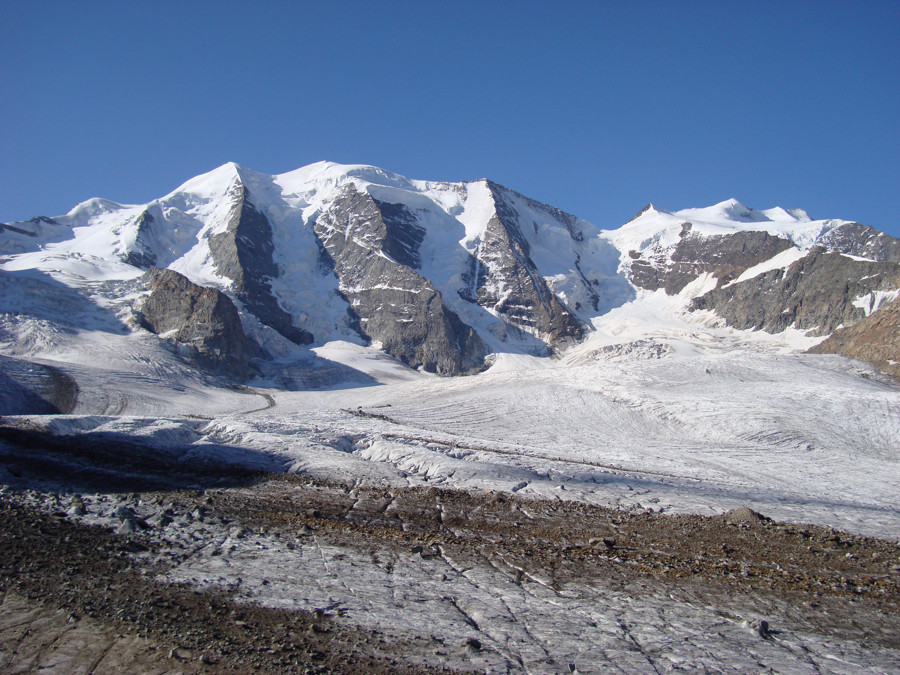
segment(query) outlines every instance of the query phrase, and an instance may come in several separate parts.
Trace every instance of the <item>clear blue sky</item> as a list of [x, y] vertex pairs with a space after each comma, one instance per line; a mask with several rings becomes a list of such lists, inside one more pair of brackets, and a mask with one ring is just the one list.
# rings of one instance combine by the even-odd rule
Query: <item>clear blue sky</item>
[[632, 2], [467, 2], [390, 2], [66, 1], [0, 0], [0, 221], [63, 213], [94, 195], [126, 203], [143, 203], [169, 192], [186, 179], [232, 160], [260, 172], [281, 173], [318, 160], [373, 164], [413, 178], [457, 181], [486, 177], [608, 228], [622, 224], [649, 201], [668, 209], [705, 206], [734, 196], [752, 207], [801, 207], [817, 218], [855, 219], [900, 236], [900, 2]]

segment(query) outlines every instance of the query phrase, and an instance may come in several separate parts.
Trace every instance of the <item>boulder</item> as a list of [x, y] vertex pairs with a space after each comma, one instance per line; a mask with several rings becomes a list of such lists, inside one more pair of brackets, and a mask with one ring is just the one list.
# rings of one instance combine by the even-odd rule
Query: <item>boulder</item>
[[747, 507], [740, 507], [726, 512], [723, 516], [726, 522], [732, 524], [755, 524], [769, 521], [770, 519], [755, 511]]
[[151, 332], [171, 339], [187, 348], [188, 355], [199, 365], [237, 377], [249, 377], [254, 373], [249, 361], [260, 354], [260, 348], [245, 335], [237, 310], [230, 298], [218, 290], [197, 285], [181, 274], [169, 269], [152, 268], [142, 277], [151, 291], [141, 310], [141, 325]]

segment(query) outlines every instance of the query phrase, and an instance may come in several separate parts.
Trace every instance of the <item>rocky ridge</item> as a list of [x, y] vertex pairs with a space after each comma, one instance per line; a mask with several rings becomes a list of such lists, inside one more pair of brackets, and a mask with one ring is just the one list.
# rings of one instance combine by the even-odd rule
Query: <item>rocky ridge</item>
[[[623, 269], [632, 284], [647, 291], [663, 290], [668, 296], [678, 294], [707, 273], [713, 285], [689, 296], [688, 311], [711, 310], [733, 328], [778, 333], [790, 328], [803, 331], [810, 336], [829, 336], [841, 329], [846, 337], [829, 341], [818, 353], [840, 353], [872, 362], [892, 374], [891, 356], [896, 350], [887, 331], [870, 327], [891, 325], [890, 313], [882, 316], [883, 308], [900, 290], [900, 241], [869, 226], [843, 221], [811, 221], [805, 212], [757, 212], [732, 200], [710, 208], [673, 213], [663, 212], [650, 204], [621, 230], [634, 227], [653, 234], [623, 256]], [[706, 216], [717, 209], [729, 215], [713, 223], [691, 221], [687, 217]], [[735, 222], [749, 223], [752, 229], [735, 229]], [[862, 347], [860, 340], [873, 339], [876, 346]], [[865, 320], [857, 335], [850, 327]], [[656, 230], [647, 227], [647, 222], [656, 223]]]
[[892, 291], [900, 288], [900, 267], [897, 263], [858, 260], [839, 253], [830, 253], [821, 247], [814, 247], [808, 254], [785, 269], [771, 270], [745, 281], [717, 288], [693, 300], [690, 309], [713, 309], [733, 327], [775, 333], [791, 327], [807, 331], [812, 335], [822, 336], [829, 335], [841, 326], [849, 326], [866, 317], [867, 311], [858, 301], [880, 291]]
[[848, 222], [840, 225], [828, 231], [819, 238], [818, 243], [830, 251], [864, 258], [876, 261], [886, 261], [900, 263], [900, 240], [877, 230], [873, 227], [853, 222]]
[[267, 218], [250, 200], [250, 193], [238, 177], [229, 191], [233, 206], [227, 218], [227, 224], [224, 231], [209, 236], [209, 250], [217, 272], [231, 281], [231, 290], [239, 301], [262, 323], [296, 344], [310, 344], [313, 340], [312, 334], [294, 325], [292, 318], [281, 306], [272, 291], [271, 280], [280, 274], [273, 260], [274, 249], [271, 225]]
[[733, 234], [704, 236], [694, 233], [692, 223], [684, 221], [677, 245], [671, 250], [664, 247], [654, 248], [647, 252], [629, 250], [631, 281], [638, 287], [652, 292], [661, 288], [669, 295], [675, 295], [702, 274], [710, 273], [717, 279], [719, 285], [729, 282], [751, 267], [761, 263], [792, 247], [791, 241], [760, 231], [746, 231]]
[[386, 351], [411, 367], [446, 375], [462, 374], [477, 371], [483, 367], [486, 347], [476, 332], [447, 307], [439, 290], [414, 270], [420, 266], [418, 246], [425, 236], [407, 207], [380, 202], [350, 185], [315, 222], [315, 231], [332, 265], [360, 333], [368, 339], [378, 340]]
[[[478, 270], [470, 273], [474, 287], [474, 302], [505, 318], [511, 324], [521, 329], [530, 329], [539, 334], [548, 336], [549, 346], [555, 346], [583, 337], [585, 327], [578, 318], [551, 290], [531, 257], [531, 247], [522, 229], [528, 225], [516, 210], [510, 198], [514, 193], [489, 181], [485, 181], [496, 208], [473, 255]], [[573, 240], [578, 241], [581, 234], [572, 230], [574, 217], [557, 210], [554, 214], [564, 224]], [[597, 299], [589, 281], [586, 286], [596, 309]], [[573, 266], [584, 280], [576, 258]], [[532, 201], [529, 205], [548, 208]]]

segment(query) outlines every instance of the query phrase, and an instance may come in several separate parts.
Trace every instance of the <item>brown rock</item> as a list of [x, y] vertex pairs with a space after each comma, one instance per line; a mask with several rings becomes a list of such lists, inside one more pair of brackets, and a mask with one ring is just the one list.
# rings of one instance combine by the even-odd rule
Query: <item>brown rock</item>
[[871, 363], [880, 370], [900, 380], [900, 298], [879, 309], [852, 326], [839, 329], [823, 342], [809, 350], [809, 353], [822, 354], [837, 354]]
[[741, 507], [729, 511], [724, 514], [725, 521], [729, 523], [736, 524], [744, 523], [749, 524], [764, 522], [770, 520], [761, 514], [746, 507]]

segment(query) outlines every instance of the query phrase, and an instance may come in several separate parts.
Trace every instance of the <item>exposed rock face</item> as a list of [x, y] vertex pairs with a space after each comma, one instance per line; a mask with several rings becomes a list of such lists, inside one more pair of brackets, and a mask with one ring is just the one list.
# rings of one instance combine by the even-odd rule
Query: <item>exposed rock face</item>
[[735, 278], [747, 269], [773, 257], [779, 253], [792, 247], [791, 242], [762, 231], [743, 231], [725, 235], [702, 236], [692, 233], [691, 223], [685, 222], [677, 245], [670, 255], [668, 250], [653, 250], [643, 253], [636, 251], [628, 252], [631, 259], [631, 280], [637, 287], [653, 291], [663, 287], [668, 295], [678, 294], [689, 283], [704, 273], [713, 273], [721, 285]]
[[380, 213], [384, 231], [377, 233], [383, 252], [395, 261], [412, 269], [421, 269], [419, 250], [425, 235], [425, 230], [419, 225], [414, 213], [406, 206], [402, 204], [393, 204], [380, 201], [373, 198], [374, 203]]
[[136, 233], [134, 246], [125, 254], [124, 259], [126, 263], [142, 269], [148, 269], [156, 265], [158, 261], [151, 242], [147, 240], [152, 239], [152, 229], [155, 221], [152, 215], [145, 209], [137, 218], [135, 223], [136, 229]]
[[259, 354], [259, 348], [244, 334], [238, 313], [232, 301], [224, 294], [216, 289], [198, 286], [179, 273], [168, 269], [152, 268], [143, 277], [151, 292], [142, 308], [142, 325], [148, 330], [158, 335], [165, 335], [190, 348], [193, 358], [203, 366], [214, 368], [235, 376], [248, 376], [253, 372], [248, 361]]
[[842, 325], [852, 325], [866, 316], [866, 311], [858, 304], [858, 300], [873, 292], [896, 290], [900, 284], [900, 265], [893, 263], [856, 260], [837, 253], [829, 253], [820, 247], [816, 247], [806, 256], [784, 269], [772, 270], [748, 280], [728, 286], [719, 287], [692, 301], [691, 309], [713, 309], [731, 325], [740, 329], [759, 329], [774, 333], [792, 326], [803, 330], [810, 330], [812, 335], [828, 335]]
[[51, 232], [63, 236], [67, 233], [71, 233], [70, 229], [60, 225], [57, 220], [44, 216], [38, 216], [26, 221], [11, 223], [0, 223], [0, 234], [4, 235], [0, 242], [0, 253], [7, 254], [19, 253], [29, 250], [31, 246], [29, 240], [42, 240], [47, 241], [53, 238], [48, 236]]
[[[44, 216], [37, 216], [27, 221], [18, 224], [8, 223], [0, 223], [0, 234], [6, 230], [31, 237], [38, 237], [43, 225], [47, 225], [54, 226], [58, 226], [58, 222], [55, 219]], [[25, 225], [30, 227], [21, 227]]]
[[825, 354], [840, 354], [851, 358], [869, 362], [882, 371], [900, 380], [900, 299], [896, 299], [852, 326], [839, 329], [823, 342], [809, 350], [810, 353]]
[[751, 267], [769, 260], [794, 246], [792, 242], [764, 231], [743, 231], [722, 235], [701, 235], [693, 231], [692, 222], [684, 222], [676, 245], [650, 245], [640, 251], [630, 250], [630, 279], [635, 286], [649, 290], [664, 289], [668, 295], [676, 294], [705, 272], [717, 277], [717, 288], [691, 301], [690, 310], [713, 310], [735, 328], [779, 332], [789, 327], [810, 331], [814, 335], [828, 335], [840, 326], [849, 326], [866, 317], [872, 304], [864, 299], [870, 294], [895, 290], [900, 282], [900, 240], [858, 223], [842, 223], [824, 231], [808, 254], [785, 269], [775, 269], [739, 283], [730, 283]]
[[381, 342], [384, 350], [412, 367], [444, 375], [454, 375], [474, 372], [483, 368], [486, 347], [475, 331], [444, 304], [441, 293], [427, 280], [413, 270], [419, 265], [419, 246], [424, 235], [406, 206], [385, 204], [358, 190], [351, 183], [315, 222], [314, 229], [333, 264], [341, 289], [358, 319], [361, 333], [367, 338]]
[[239, 180], [232, 188], [233, 205], [225, 231], [210, 237], [209, 248], [218, 272], [232, 281], [235, 295], [260, 321], [296, 344], [310, 344], [314, 339], [312, 334], [294, 325], [291, 317], [279, 304], [271, 288], [271, 280], [279, 275], [278, 267], [273, 260], [274, 249], [271, 226], [265, 215], [259, 212], [249, 199], [249, 192]]
[[36, 233], [14, 225], [6, 223], [0, 223], [0, 233], [5, 231], [9, 231], [31, 237], [37, 237]]
[[[548, 342], [552, 346], [581, 338], [583, 334], [583, 325], [559, 300], [547, 285], [530, 256], [530, 246], [519, 225], [523, 220], [506, 197], [513, 192], [487, 180], [495, 204], [496, 212], [489, 222], [484, 235], [474, 254], [477, 264], [473, 275], [474, 299], [477, 304], [501, 316], [514, 326], [527, 329], [547, 336]], [[565, 221], [563, 212], [557, 210], [560, 219]], [[533, 201], [535, 206], [545, 207]], [[492, 271], [489, 277], [485, 270]]]
[[831, 251], [852, 255], [878, 261], [888, 261], [900, 263], [900, 240], [877, 230], [875, 228], [857, 223], [846, 223], [830, 230], [818, 239], [816, 243]]

